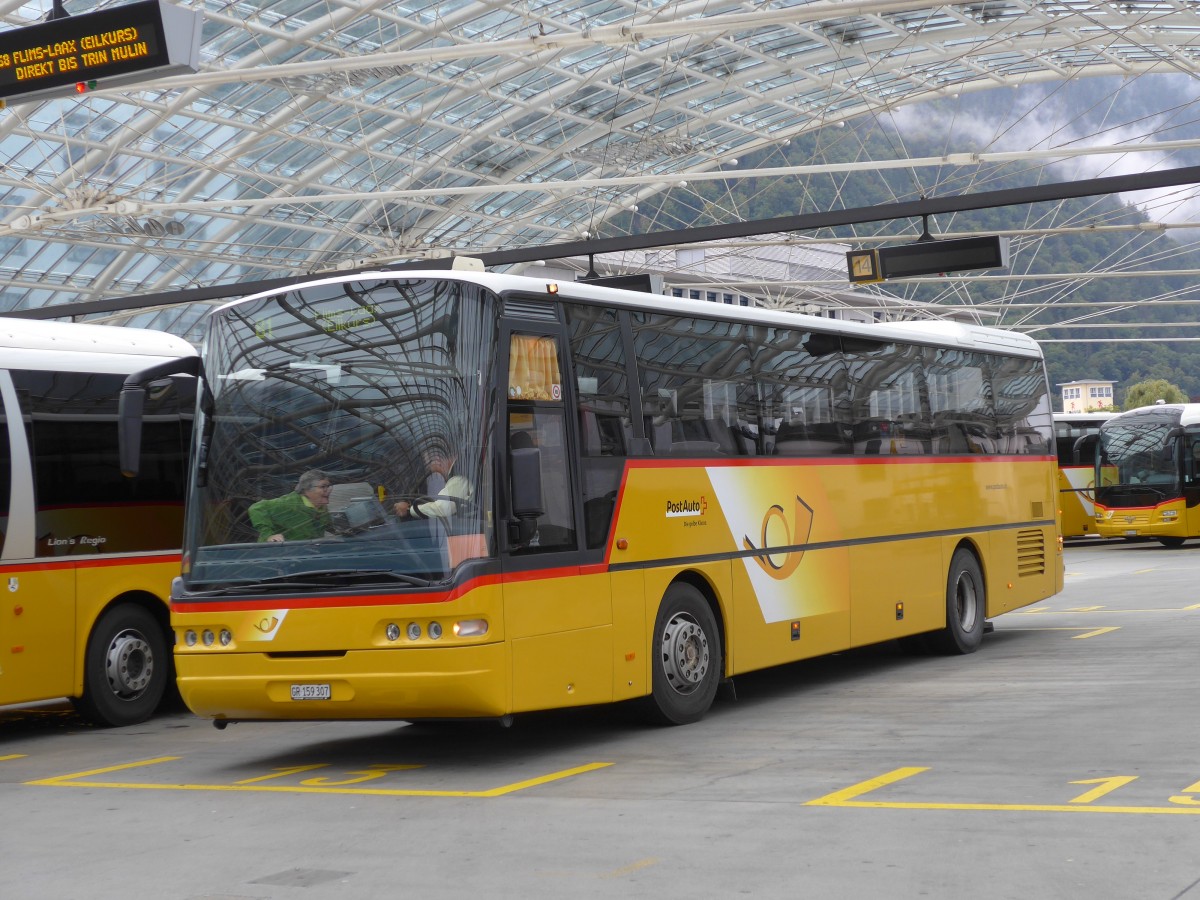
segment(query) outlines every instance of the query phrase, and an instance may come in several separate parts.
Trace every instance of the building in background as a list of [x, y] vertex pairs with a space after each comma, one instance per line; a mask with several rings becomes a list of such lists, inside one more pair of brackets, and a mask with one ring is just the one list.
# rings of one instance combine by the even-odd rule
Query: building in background
[[1080, 380], [1060, 384], [1062, 411], [1066, 413], [1094, 411], [1114, 408], [1114, 400], [1113, 381], [1105, 380]]

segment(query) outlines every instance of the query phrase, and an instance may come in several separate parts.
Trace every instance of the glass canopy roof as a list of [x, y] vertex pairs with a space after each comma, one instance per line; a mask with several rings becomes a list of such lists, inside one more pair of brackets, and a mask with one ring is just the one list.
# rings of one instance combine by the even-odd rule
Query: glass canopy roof
[[[983, 0], [934, 6], [900, 0], [765, 0], [685, 2], [598, 0], [177, 0], [175, 5], [204, 12], [200, 72], [64, 98], [9, 106], [0, 116], [0, 312], [311, 273], [356, 266], [577, 240], [656, 191], [729, 172], [740, 155], [864, 114], [999, 85], [1068, 80], [1078, 74], [1197, 73], [1200, 21], [1192, 0], [1129, 0], [1118, 4], [1028, 0]], [[51, 0], [0, 0], [0, 18], [8, 29], [40, 22], [51, 10]], [[65, 0], [66, 12], [78, 15], [120, 3]]]

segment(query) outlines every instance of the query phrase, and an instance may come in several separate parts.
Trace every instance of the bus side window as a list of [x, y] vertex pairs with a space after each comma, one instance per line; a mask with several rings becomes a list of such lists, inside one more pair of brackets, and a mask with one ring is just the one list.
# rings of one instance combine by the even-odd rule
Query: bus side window
[[[514, 552], [531, 552], [576, 549], [576, 540], [570, 458], [568, 454], [566, 418], [558, 344], [554, 337], [513, 333], [509, 350], [508, 457], [515, 474], [517, 457], [514, 452], [537, 449], [536, 473], [540, 480], [540, 508], [523, 512]], [[514, 496], [523, 485], [514, 481], [510, 488]]]
[[593, 549], [605, 546], [626, 458], [639, 452], [634, 446], [647, 444], [643, 438], [635, 443], [626, 356], [617, 315], [612, 309], [566, 303], [565, 308], [570, 336], [571, 362], [575, 380], [580, 440], [580, 466], [586, 546]]

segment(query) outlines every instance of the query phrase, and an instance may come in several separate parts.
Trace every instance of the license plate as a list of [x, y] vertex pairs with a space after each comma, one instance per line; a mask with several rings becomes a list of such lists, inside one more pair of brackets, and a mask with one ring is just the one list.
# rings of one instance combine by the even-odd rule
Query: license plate
[[1124, 536], [1129, 537], [1135, 537], [1139, 534], [1136, 529], [1133, 529], [1124, 531]]
[[328, 684], [292, 684], [290, 689], [291, 693], [291, 699], [295, 701], [302, 700], [327, 700], [331, 699], [331, 686]]

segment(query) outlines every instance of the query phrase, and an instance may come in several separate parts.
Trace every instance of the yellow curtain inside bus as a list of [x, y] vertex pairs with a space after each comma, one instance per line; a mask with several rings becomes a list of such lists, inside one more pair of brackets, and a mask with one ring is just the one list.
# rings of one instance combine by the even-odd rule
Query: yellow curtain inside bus
[[549, 337], [515, 334], [511, 336], [509, 362], [509, 385], [508, 390], [510, 398], [529, 400], [560, 400], [562, 396], [560, 372], [555, 339]]

